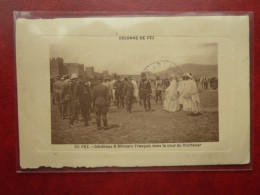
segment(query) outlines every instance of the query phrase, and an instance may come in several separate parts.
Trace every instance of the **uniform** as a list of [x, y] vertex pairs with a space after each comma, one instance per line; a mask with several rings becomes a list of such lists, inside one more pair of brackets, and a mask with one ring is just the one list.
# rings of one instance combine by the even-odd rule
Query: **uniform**
[[63, 83], [61, 80], [57, 80], [54, 84], [54, 86], [55, 100], [57, 101], [60, 113], [61, 116], [62, 114], [62, 109], [61, 102], [61, 98]]
[[[149, 81], [145, 78], [141, 80], [139, 84], [139, 93], [142, 99], [145, 110], [148, 111], [149, 108], [150, 112], [151, 110], [151, 105], [150, 100], [152, 91], [151, 89], [151, 85]], [[148, 105], [148, 109], [147, 109], [147, 105]]]
[[[97, 84], [98, 86], [98, 81], [95, 79], [91, 82], [90, 86], [90, 90], [91, 94], [93, 93], [93, 89]], [[90, 108], [93, 113], [94, 110], [94, 102], [92, 96], [91, 99], [91, 108]]]
[[101, 127], [101, 117], [102, 115], [103, 124], [105, 129], [107, 129], [108, 128], [106, 115], [107, 113], [110, 102], [110, 97], [109, 88], [105, 86], [100, 83], [94, 87], [93, 86], [92, 97], [94, 104], [94, 110], [96, 114], [97, 127], [100, 131]]
[[134, 93], [134, 84], [130, 82], [127, 82], [126, 85], [124, 93], [126, 98], [127, 111], [130, 113], [132, 109], [132, 105], [134, 101], [135, 98]]
[[81, 111], [82, 116], [84, 120], [85, 126], [88, 126], [88, 121], [90, 118], [90, 111], [91, 101], [91, 97], [90, 92], [89, 85], [84, 83], [85, 82], [80, 82], [79, 85], [79, 99]]
[[155, 86], [156, 100], [156, 104], [160, 98], [160, 100], [162, 105], [162, 100], [161, 93], [162, 95], [163, 85], [162, 80], [158, 79], [159, 80], [156, 80]]
[[71, 84], [71, 88], [70, 97], [71, 97], [70, 108], [71, 115], [70, 120], [70, 125], [74, 125], [73, 124], [76, 119], [78, 119], [79, 112], [80, 110], [79, 93], [79, 83], [73, 80], [72, 80]]
[[70, 115], [69, 111], [70, 101], [71, 83], [70, 79], [68, 79], [63, 82], [62, 91], [61, 103], [62, 107], [62, 115], [64, 119], [66, 115]]
[[122, 105], [124, 108], [124, 101], [123, 103], [121, 96], [122, 98], [122, 81], [118, 80], [114, 83], [115, 94], [116, 104], [116, 105], [118, 108]]
[[125, 99], [125, 92], [128, 81], [125, 79], [121, 82], [121, 84], [120, 89], [121, 87], [121, 93], [120, 97], [122, 106], [124, 109], [124, 105], [125, 101], [124, 103]]

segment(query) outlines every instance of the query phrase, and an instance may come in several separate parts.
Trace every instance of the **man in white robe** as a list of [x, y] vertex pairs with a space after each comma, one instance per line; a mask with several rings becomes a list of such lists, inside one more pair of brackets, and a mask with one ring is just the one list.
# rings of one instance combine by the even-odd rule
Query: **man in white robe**
[[171, 77], [173, 78], [172, 79], [169, 86], [165, 91], [165, 99], [163, 104], [164, 108], [164, 110], [171, 112], [175, 112], [179, 110], [180, 107], [179, 106], [178, 96], [177, 89], [177, 84], [176, 79], [177, 79], [175, 75]]
[[114, 84], [116, 81], [116, 80], [114, 77], [113, 80], [110, 81], [111, 93], [111, 98], [114, 103], [114, 105], [116, 105], [116, 101], [115, 92]]
[[187, 74], [187, 80], [184, 89], [184, 102], [183, 106], [185, 111], [190, 111], [194, 114], [199, 114], [201, 110], [200, 105], [200, 101], [198, 88], [196, 83], [191, 74]]
[[134, 95], [137, 100], [138, 94], [138, 86], [136, 80], [132, 80], [131, 83], [133, 84], [134, 88]]

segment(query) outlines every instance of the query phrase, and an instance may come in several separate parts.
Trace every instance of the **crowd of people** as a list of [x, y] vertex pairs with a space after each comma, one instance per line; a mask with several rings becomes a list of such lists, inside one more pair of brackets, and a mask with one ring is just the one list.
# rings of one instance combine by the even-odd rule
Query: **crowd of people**
[[84, 121], [84, 126], [89, 126], [89, 120], [91, 120], [91, 113], [95, 113], [96, 119], [97, 129], [101, 130], [103, 125], [103, 129], [105, 130], [109, 128], [106, 116], [109, 110], [110, 105], [114, 104], [119, 109], [126, 108], [127, 112], [131, 113], [133, 104], [137, 102], [144, 107], [144, 111], [148, 112], [152, 112], [151, 100], [154, 96], [156, 104], [161, 104], [164, 110], [170, 112], [175, 112], [181, 110], [190, 112], [195, 115], [200, 114], [200, 101], [198, 88], [193, 76], [189, 73], [179, 76], [175, 75], [171, 75], [170, 79], [162, 79], [157, 75], [155, 80], [148, 79], [145, 73], [142, 73], [140, 77], [140, 81], [136, 81], [130, 76], [123, 78], [116, 74], [113, 78], [109, 77], [105, 78], [101, 77], [97, 78], [84, 77], [80, 77], [74, 72], [70, 77], [67, 75], [55, 77], [55, 80], [51, 80], [52, 101], [53, 105], [58, 105], [60, 116], [64, 119], [69, 118], [69, 126], [72, 128], [75, 121], [79, 119], [79, 115], [81, 115]]

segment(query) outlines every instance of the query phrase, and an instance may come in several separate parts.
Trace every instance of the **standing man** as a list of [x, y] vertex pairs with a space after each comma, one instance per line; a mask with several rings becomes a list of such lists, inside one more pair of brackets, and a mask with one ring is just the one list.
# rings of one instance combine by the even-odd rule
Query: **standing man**
[[194, 80], [194, 79], [190, 73], [187, 73], [187, 79], [186, 83], [184, 87], [184, 104], [183, 106], [185, 111], [190, 111], [195, 115], [197, 115], [201, 113], [200, 102], [200, 100], [198, 88], [196, 83]]
[[85, 79], [82, 79], [79, 83], [79, 99], [81, 111], [84, 121], [84, 125], [87, 126], [89, 126], [88, 121], [90, 118], [90, 110], [91, 98], [89, 86]]
[[[93, 88], [98, 84], [98, 80], [96, 76], [94, 76], [91, 82], [90, 89], [91, 95], [93, 92]], [[94, 110], [94, 103], [93, 99], [91, 99], [92, 104], [91, 107], [93, 113]]]
[[125, 95], [126, 87], [128, 83], [128, 78], [126, 77], [122, 80], [121, 91], [122, 89], [121, 95], [121, 99], [122, 107], [124, 108], [125, 99]]
[[69, 110], [70, 98], [71, 86], [71, 82], [69, 78], [69, 76], [65, 75], [63, 76], [64, 80], [62, 90], [62, 115], [64, 120], [65, 118], [65, 117], [67, 114], [70, 118], [69, 114], [70, 116]]
[[110, 98], [109, 89], [107, 86], [103, 85], [102, 84], [102, 78], [100, 78], [98, 79], [98, 83], [94, 88], [93, 86], [92, 97], [94, 104], [94, 110], [96, 114], [97, 128], [99, 130], [101, 130], [101, 115], [102, 117], [104, 128], [104, 130], [107, 130], [108, 128], [107, 120], [106, 116], [108, 109], [108, 108], [110, 105]]
[[71, 76], [71, 91], [70, 95], [71, 99], [71, 105], [70, 105], [72, 113], [71, 112], [72, 116], [70, 118], [70, 127], [73, 127], [73, 124], [76, 119], [78, 119], [78, 117], [80, 109], [79, 94], [79, 90], [78, 75], [75, 73], [74, 72]]
[[118, 75], [114, 75], [112, 80], [110, 81], [111, 87], [112, 101], [113, 101], [115, 106], [116, 106], [116, 102], [115, 91], [114, 85], [116, 81], [116, 76]]
[[161, 96], [163, 88], [163, 84], [161, 78], [160, 80], [160, 76], [156, 76], [155, 88], [156, 98], [156, 104], [160, 98], [161, 105], [162, 103], [162, 97]]
[[59, 76], [58, 75], [54, 84], [54, 87], [55, 99], [57, 102], [60, 114], [61, 117], [62, 115], [62, 111], [61, 98], [63, 83], [61, 80], [61, 77]]
[[130, 114], [131, 113], [132, 107], [133, 102], [135, 98], [134, 93], [134, 84], [132, 82], [132, 78], [130, 75], [128, 78], [128, 81], [127, 81], [124, 93], [126, 98], [127, 110]]
[[[149, 111], [151, 111], [151, 105], [150, 100], [152, 91], [151, 89], [151, 85], [146, 76], [145, 73], [142, 73], [141, 76], [141, 80], [139, 84], [139, 89], [140, 95], [143, 101], [144, 109], [145, 107], [146, 112]], [[148, 104], [148, 109], [147, 107]]]
[[114, 84], [114, 87], [113, 87], [115, 91], [115, 96], [117, 109], [118, 108], [122, 105], [121, 104], [122, 88], [122, 83], [120, 79], [120, 76], [118, 76], [117, 75], [116, 80]]

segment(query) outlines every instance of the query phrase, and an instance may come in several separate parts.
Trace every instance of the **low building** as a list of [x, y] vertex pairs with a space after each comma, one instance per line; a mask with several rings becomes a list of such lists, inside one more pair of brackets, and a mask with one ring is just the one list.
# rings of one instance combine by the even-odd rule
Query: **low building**
[[57, 77], [58, 76], [62, 76], [64, 73], [65, 72], [64, 67], [64, 62], [62, 58], [56, 57], [58, 58], [50, 58], [50, 74], [51, 78]]
[[86, 76], [89, 77], [94, 77], [94, 67], [85, 67], [85, 70], [84, 71]]
[[109, 75], [108, 71], [103, 71], [102, 73], [104, 78], [109, 76]]
[[65, 63], [64, 65], [66, 72], [67, 75], [71, 76], [71, 74], [75, 73], [79, 76], [85, 76], [84, 70], [84, 66], [83, 64], [73, 63]]

